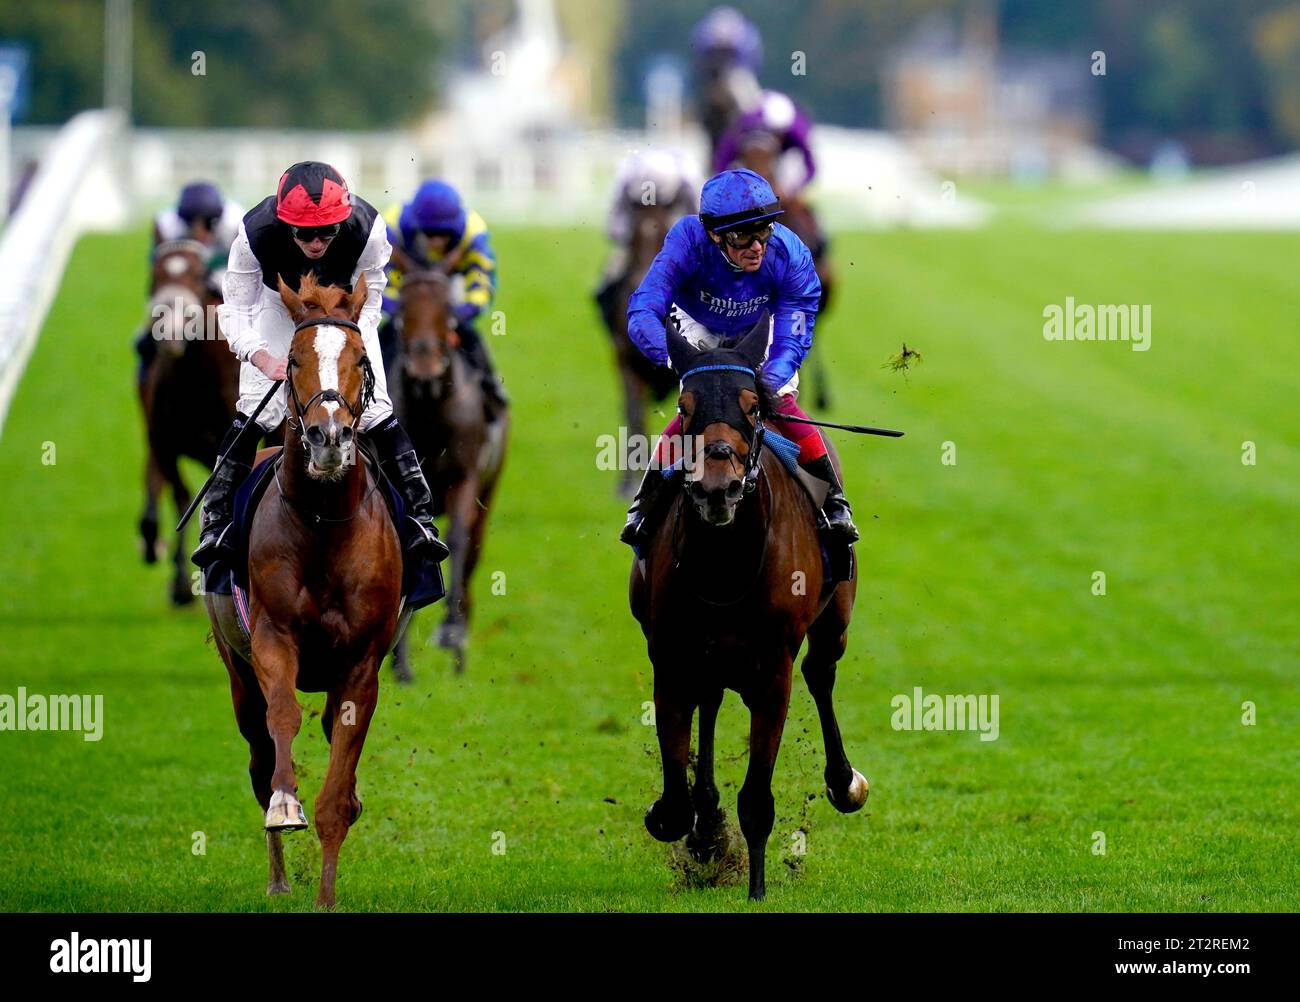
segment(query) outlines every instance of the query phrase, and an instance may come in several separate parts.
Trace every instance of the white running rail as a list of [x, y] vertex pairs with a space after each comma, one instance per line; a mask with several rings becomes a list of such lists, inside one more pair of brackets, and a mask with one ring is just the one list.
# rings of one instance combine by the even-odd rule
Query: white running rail
[[62, 276], [75, 239], [87, 223], [108, 221], [90, 219], [80, 205], [84, 191], [93, 184], [110, 184], [106, 162], [120, 119], [114, 112], [92, 111], [78, 114], [63, 127], [48, 149], [18, 208], [0, 235], [0, 434], [3, 430], [11, 399], [24, 370]]

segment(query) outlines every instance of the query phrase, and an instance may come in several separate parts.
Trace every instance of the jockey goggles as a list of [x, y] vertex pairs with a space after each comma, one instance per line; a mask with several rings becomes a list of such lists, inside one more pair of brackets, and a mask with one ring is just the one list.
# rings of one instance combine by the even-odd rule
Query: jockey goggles
[[290, 226], [294, 238], [305, 243], [309, 243], [317, 239], [328, 242], [336, 237], [340, 231], [342, 224], [336, 223], [331, 225], [310, 227], [304, 226]]
[[753, 241], [757, 239], [761, 245], [766, 245], [773, 233], [773, 227], [770, 223], [764, 226], [744, 229], [725, 230], [721, 235], [726, 244], [733, 249], [747, 249], [752, 245]]

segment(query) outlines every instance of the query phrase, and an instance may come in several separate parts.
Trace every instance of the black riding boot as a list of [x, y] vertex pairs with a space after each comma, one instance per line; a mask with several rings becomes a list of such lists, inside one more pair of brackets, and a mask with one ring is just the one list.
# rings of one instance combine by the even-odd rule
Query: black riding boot
[[439, 562], [449, 557], [450, 550], [439, 538], [433, 518], [431, 493], [419, 463], [413, 444], [394, 415], [366, 433], [376, 448], [383, 471], [400, 491], [406, 504], [407, 514], [422, 530], [414, 536], [409, 546], [411, 553]]
[[233, 518], [233, 501], [235, 493], [250, 472], [260, 437], [257, 429], [250, 429], [241, 435], [249, 421], [243, 414], [237, 414], [218, 451], [218, 456], [226, 455], [226, 460], [217, 471], [208, 490], [202, 511], [200, 542], [190, 558], [199, 568], [205, 568], [218, 559], [231, 557], [231, 553], [225, 536]]
[[485, 398], [485, 411], [489, 423], [494, 422], [510, 404], [500, 377], [496, 372], [486, 347], [485, 338], [472, 328], [461, 328], [461, 349], [473, 367], [481, 374], [481, 384]]
[[829, 484], [828, 490], [822, 509], [831, 530], [847, 542], [859, 540], [859, 532], [853, 521], [851, 509], [843, 493], [841, 485], [828, 455], [824, 455], [800, 466], [812, 476]]
[[674, 468], [667, 477], [661, 468], [652, 467], [647, 469], [629, 510], [627, 520], [620, 534], [620, 540], [630, 546], [637, 547], [647, 543], [655, 527], [660, 501], [669, 495], [668, 486], [680, 482], [681, 468]]

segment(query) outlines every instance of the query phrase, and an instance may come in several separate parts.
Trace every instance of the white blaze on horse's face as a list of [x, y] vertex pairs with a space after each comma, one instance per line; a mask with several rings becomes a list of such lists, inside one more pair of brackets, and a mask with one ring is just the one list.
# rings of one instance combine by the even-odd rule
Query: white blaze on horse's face
[[[332, 326], [319, 326], [317, 330], [314, 346], [318, 362], [318, 373], [319, 387], [323, 390], [339, 390], [339, 364], [341, 353], [347, 342], [346, 335], [342, 329]], [[328, 401], [321, 404], [329, 416], [332, 430], [335, 423], [334, 416], [339, 406], [337, 402]]]
[[[321, 400], [316, 404], [326, 416], [326, 424], [303, 427], [303, 434], [311, 456], [307, 473], [318, 479], [334, 480], [343, 476], [350, 462], [352, 430], [350, 426], [341, 426], [337, 419], [339, 401]], [[312, 345], [316, 357], [318, 391], [339, 391], [341, 379], [340, 365], [342, 353], [348, 342], [346, 332], [339, 327], [323, 324], [315, 329]]]

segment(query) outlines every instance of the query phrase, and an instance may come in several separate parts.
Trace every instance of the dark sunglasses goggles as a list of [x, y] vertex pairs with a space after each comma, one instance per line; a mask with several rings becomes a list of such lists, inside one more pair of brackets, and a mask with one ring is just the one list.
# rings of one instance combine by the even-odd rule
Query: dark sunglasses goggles
[[734, 249], [748, 249], [756, 239], [762, 245], [766, 245], [773, 233], [773, 227], [770, 223], [760, 227], [736, 230], [729, 230], [722, 233], [722, 237], [728, 246]]
[[305, 243], [310, 243], [317, 239], [327, 242], [335, 238], [340, 231], [342, 225], [337, 223], [329, 226], [306, 227], [290, 226], [291, 231], [295, 239]]

